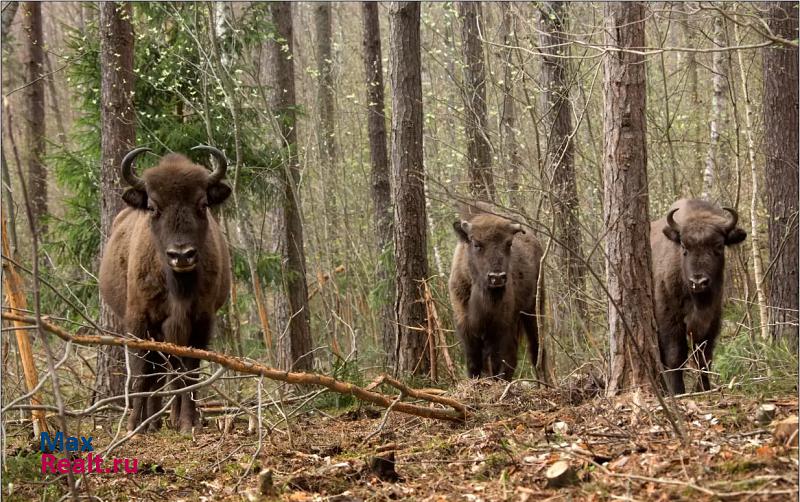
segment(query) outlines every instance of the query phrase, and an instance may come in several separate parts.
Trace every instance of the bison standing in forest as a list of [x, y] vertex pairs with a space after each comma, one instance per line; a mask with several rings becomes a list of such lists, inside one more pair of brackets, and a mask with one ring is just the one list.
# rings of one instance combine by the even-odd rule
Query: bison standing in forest
[[743, 242], [747, 233], [737, 226], [738, 216], [734, 209], [722, 208], [700, 199], [681, 199], [672, 206], [666, 217], [651, 223], [651, 238], [656, 319], [661, 360], [667, 371], [665, 377], [669, 391], [676, 395], [685, 392], [682, 367], [689, 356], [687, 337], [698, 354], [700, 374], [698, 389], [710, 390], [707, 371], [710, 366], [715, 342], [719, 332], [722, 312], [725, 247]]
[[469, 377], [479, 377], [483, 374], [511, 380], [516, 368], [519, 339], [522, 333], [526, 334], [531, 362], [535, 367], [538, 353], [537, 286], [542, 250], [535, 238], [523, 230], [521, 225], [491, 212], [486, 205], [480, 204], [474, 214], [466, 213], [464, 219], [454, 222], [453, 227], [459, 240], [455, 250], [449, 281], [449, 291], [454, 313], [456, 329], [464, 344]]
[[[206, 348], [210, 341], [216, 312], [227, 300], [230, 283], [230, 259], [225, 239], [209, 208], [219, 205], [229, 197], [232, 189], [223, 181], [227, 164], [224, 154], [215, 148], [201, 145], [193, 149], [207, 151], [217, 159], [219, 165], [212, 173], [179, 154], [168, 154], [138, 178], [132, 168], [135, 158], [150, 149], [138, 147], [127, 154], [121, 163], [122, 177], [129, 185], [122, 197], [128, 206], [120, 212], [113, 223], [112, 232], [104, 251], [100, 269], [100, 291], [105, 301], [124, 322], [125, 330], [142, 339], [146, 338], [197, 348]], [[150, 392], [163, 385], [166, 379], [162, 364], [167, 358], [157, 353], [142, 351], [133, 361], [133, 392]], [[171, 423], [183, 433], [190, 433], [198, 418], [191, 392], [184, 392], [176, 397], [171, 410]], [[127, 430], [133, 430], [161, 408], [161, 399], [156, 397], [134, 397]], [[183, 373], [174, 380], [174, 387], [179, 390], [197, 380], [198, 359], [169, 357], [170, 366]], [[160, 420], [154, 419], [148, 427], [150, 431], [160, 428]]]

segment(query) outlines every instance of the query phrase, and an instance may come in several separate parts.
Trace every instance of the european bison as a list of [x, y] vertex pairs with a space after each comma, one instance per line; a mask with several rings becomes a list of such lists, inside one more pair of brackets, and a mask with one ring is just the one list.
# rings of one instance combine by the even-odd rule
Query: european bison
[[738, 244], [746, 238], [746, 232], [737, 226], [738, 216], [734, 209], [720, 208], [706, 201], [697, 199], [681, 199], [672, 206], [666, 217], [651, 223], [651, 238], [656, 316], [661, 360], [667, 370], [665, 377], [669, 391], [676, 394], [685, 393], [682, 366], [688, 358], [687, 335], [695, 349], [702, 349], [699, 359], [700, 373], [699, 389], [710, 390], [707, 371], [710, 366], [716, 338], [719, 332], [722, 307], [725, 257], [725, 246]]
[[[122, 177], [130, 185], [121, 196], [127, 205], [115, 219], [100, 267], [100, 291], [105, 301], [124, 322], [125, 330], [138, 337], [198, 348], [206, 348], [212, 335], [215, 313], [227, 300], [230, 282], [230, 259], [225, 239], [209, 209], [224, 202], [232, 191], [223, 180], [227, 166], [224, 154], [215, 148], [201, 145], [192, 149], [207, 151], [217, 159], [219, 165], [212, 173], [179, 154], [167, 154], [158, 164], [137, 177], [132, 167], [135, 158], [150, 149], [138, 147], [127, 154], [121, 163]], [[162, 386], [166, 378], [161, 368], [164, 357], [159, 354], [143, 352], [133, 360], [133, 392], [148, 392]], [[175, 398], [171, 411], [171, 423], [183, 433], [190, 433], [198, 417], [191, 394], [185, 392]], [[132, 412], [127, 425], [132, 431], [161, 408], [161, 399], [154, 397], [132, 398]], [[186, 372], [175, 380], [174, 387], [179, 390], [196, 380], [199, 361], [195, 359], [170, 357], [172, 368]], [[152, 431], [160, 428], [160, 420], [154, 420], [147, 428]]]
[[517, 353], [520, 334], [525, 333], [532, 365], [536, 366], [538, 350], [537, 297], [537, 283], [542, 250], [535, 238], [507, 218], [492, 213], [488, 206], [480, 204], [474, 214], [465, 213], [465, 219], [454, 222], [453, 227], [459, 240], [455, 250], [449, 281], [449, 292], [454, 311], [456, 329], [465, 346], [468, 377], [479, 377], [482, 373], [510, 380], [513, 376], [517, 363]]

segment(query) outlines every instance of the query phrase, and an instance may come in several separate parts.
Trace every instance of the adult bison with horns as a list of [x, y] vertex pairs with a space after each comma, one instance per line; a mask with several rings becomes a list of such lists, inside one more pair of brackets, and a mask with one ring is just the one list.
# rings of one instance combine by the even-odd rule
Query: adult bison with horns
[[537, 306], [537, 290], [541, 289], [539, 298], [541, 311], [544, 298], [544, 289], [537, 287], [542, 249], [533, 235], [508, 218], [496, 213], [491, 204], [477, 203], [462, 209], [462, 219], [454, 222], [453, 227], [458, 239], [448, 284], [457, 332], [465, 346], [468, 377], [492, 376], [511, 381], [517, 365], [517, 353], [520, 337], [524, 334], [528, 342], [528, 349], [532, 365], [536, 366], [539, 344]]
[[656, 318], [661, 359], [667, 371], [665, 377], [669, 391], [676, 394], [685, 393], [682, 367], [688, 358], [688, 337], [696, 352], [700, 372], [699, 389], [706, 390], [710, 388], [708, 374], [715, 342], [720, 330], [725, 259], [725, 247], [743, 242], [747, 233], [737, 226], [738, 213], [730, 208], [720, 208], [709, 202], [697, 199], [682, 199], [673, 204], [666, 217], [651, 223], [651, 238]]
[[[125, 330], [137, 337], [206, 349], [212, 334], [215, 314], [227, 299], [230, 283], [230, 259], [224, 237], [209, 209], [227, 200], [232, 190], [223, 180], [227, 166], [224, 154], [216, 148], [202, 145], [192, 149], [210, 153], [217, 161], [217, 167], [211, 172], [180, 154], [166, 154], [156, 166], [145, 170], [140, 178], [133, 171], [133, 160], [150, 149], [138, 147], [126, 154], [121, 164], [122, 177], [129, 186], [121, 196], [127, 205], [115, 219], [100, 267], [100, 292], [105, 301], [124, 322]], [[173, 388], [179, 390], [197, 380], [198, 359], [173, 357], [144, 351], [132, 360], [133, 392], [146, 393], [164, 386], [168, 365], [181, 373], [173, 380]], [[171, 424], [183, 433], [190, 433], [198, 418], [191, 392], [184, 392], [175, 397], [171, 411]], [[127, 428], [132, 431], [162, 408], [160, 397], [134, 397]], [[160, 419], [153, 419], [147, 429], [153, 431], [160, 427]]]

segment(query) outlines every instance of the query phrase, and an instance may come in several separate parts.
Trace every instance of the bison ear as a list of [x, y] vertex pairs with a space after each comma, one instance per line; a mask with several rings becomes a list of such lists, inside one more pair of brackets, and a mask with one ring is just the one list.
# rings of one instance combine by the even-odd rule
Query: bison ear
[[469, 242], [469, 237], [467, 232], [468, 226], [465, 230], [463, 223], [466, 222], [457, 221], [453, 221], [453, 227], [454, 231], [461, 241], [465, 242]]
[[663, 234], [670, 240], [680, 245], [680, 232], [668, 225], [662, 229]]
[[128, 187], [123, 193], [122, 197], [125, 203], [131, 207], [137, 209], [146, 209], [148, 200], [146, 191], [137, 189], [132, 187]]
[[740, 228], [736, 227], [728, 233], [725, 239], [725, 245], [734, 245], [740, 243], [745, 240], [747, 236], [747, 232]]
[[219, 182], [211, 185], [207, 188], [207, 200], [209, 205], [212, 206], [218, 205], [222, 203], [230, 196], [231, 192], [231, 188], [224, 182]]

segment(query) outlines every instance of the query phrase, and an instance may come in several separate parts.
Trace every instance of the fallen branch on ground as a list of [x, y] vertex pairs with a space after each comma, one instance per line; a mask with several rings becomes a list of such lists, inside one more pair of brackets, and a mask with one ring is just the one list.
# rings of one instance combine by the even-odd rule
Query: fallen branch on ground
[[[455, 422], [464, 422], [466, 418], [466, 407], [457, 401], [433, 395], [411, 388], [388, 376], [383, 376], [383, 381], [397, 388], [410, 397], [434, 403], [445, 404], [453, 409], [432, 408], [400, 402], [393, 404], [396, 398], [340, 381], [328, 376], [311, 373], [289, 372], [272, 368], [253, 362], [207, 350], [202, 350], [168, 343], [106, 335], [75, 335], [42, 318], [42, 328], [64, 340], [83, 345], [104, 345], [125, 347], [129, 349], [155, 351], [182, 357], [189, 357], [213, 362], [232, 370], [242, 373], [262, 376], [270, 379], [292, 384], [317, 385], [341, 394], [351, 395], [360, 400], [400, 412], [425, 418], [430, 418]], [[36, 324], [36, 318], [3, 311], [2, 319], [29, 324]]]

